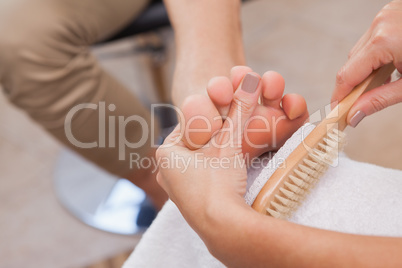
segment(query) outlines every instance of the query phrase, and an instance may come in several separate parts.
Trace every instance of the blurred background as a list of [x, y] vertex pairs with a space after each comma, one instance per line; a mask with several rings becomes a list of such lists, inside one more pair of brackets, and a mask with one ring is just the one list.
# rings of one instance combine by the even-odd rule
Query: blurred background
[[[9, 103], [1, 93], [0, 101], [0, 268], [35, 267], [120, 267], [142, 236], [138, 235], [128, 236], [113, 234], [97, 230], [82, 223], [61, 206], [56, 197], [53, 184], [54, 170], [61, 151], [60, 145]], [[370, 25], [375, 15], [389, 1], [385, 0], [347, 0], [261, 1], [255, 0], [244, 4], [242, 11], [244, 40], [248, 64], [260, 74], [268, 70], [276, 70], [285, 77], [287, 93], [294, 92], [305, 96], [311, 113], [315, 113], [329, 104], [336, 73], [346, 60], [348, 52]], [[357, 128], [348, 130], [348, 144], [345, 151], [353, 159], [402, 170], [402, 103], [363, 120]], [[159, 81], [155, 81], [150, 72], [155, 61], [155, 53], [136, 49], [145, 41], [153, 36], [155, 32], [97, 46], [92, 50], [108, 70], [137, 94], [146, 102], [153, 102]], [[167, 27], [156, 32], [166, 46], [166, 54], [157, 56], [162, 72], [162, 78], [165, 85], [170, 85], [174, 62], [174, 43], [172, 31]]]

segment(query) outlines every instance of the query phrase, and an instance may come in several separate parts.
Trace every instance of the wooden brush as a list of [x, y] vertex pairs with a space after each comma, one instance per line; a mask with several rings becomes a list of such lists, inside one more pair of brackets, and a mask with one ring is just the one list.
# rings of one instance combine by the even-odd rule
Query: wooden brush
[[360, 84], [332, 110], [328, 116], [322, 121], [316, 127], [287, 158], [281, 168], [277, 169], [263, 187], [253, 203], [252, 207], [258, 212], [278, 218], [288, 218], [291, 214], [298, 206], [328, 167], [333, 161], [337, 157], [338, 153], [343, 147], [345, 135], [342, 131], [346, 128], [347, 124], [346, 120], [349, 110], [358, 98], [365, 92], [382, 85], [395, 69], [394, 64], [388, 64], [379, 69], [375, 70], [369, 77]]

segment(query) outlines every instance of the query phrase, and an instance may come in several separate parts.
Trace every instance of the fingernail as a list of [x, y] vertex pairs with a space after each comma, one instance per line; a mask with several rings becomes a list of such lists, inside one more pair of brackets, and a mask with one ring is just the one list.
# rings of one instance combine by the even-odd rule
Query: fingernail
[[248, 73], [244, 78], [241, 87], [241, 89], [249, 93], [254, 93], [256, 90], [258, 86], [260, 80], [258, 76], [254, 75], [255, 74]]
[[354, 116], [351, 118], [350, 122], [350, 126], [354, 128], [359, 124], [366, 115], [364, 112], [360, 111], [359, 111], [357, 112], [356, 112]]

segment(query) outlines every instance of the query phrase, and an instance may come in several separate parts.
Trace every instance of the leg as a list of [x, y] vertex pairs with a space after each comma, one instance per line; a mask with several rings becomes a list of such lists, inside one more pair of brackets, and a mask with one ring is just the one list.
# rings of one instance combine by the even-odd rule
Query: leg
[[[11, 102], [26, 112], [61, 142], [110, 172], [129, 179], [152, 195], [164, 195], [152, 180], [149, 171], [130, 169], [130, 154], [135, 153], [142, 157], [152, 156], [150, 131], [147, 135], [145, 144], [139, 148], [129, 148], [125, 146], [122, 156], [117, 138], [124, 135], [128, 141], [136, 142], [141, 139], [144, 132], [138, 122], [132, 122], [120, 131], [117, 125], [113, 148], [110, 143], [102, 144], [101, 139], [109, 140], [108, 133], [102, 133], [102, 122], [99, 115], [101, 102], [105, 103], [105, 125], [109, 126], [111, 116], [116, 118], [114, 125], [118, 123], [117, 118], [121, 117], [125, 119], [133, 115], [139, 115], [150, 127], [151, 121], [149, 113], [134, 96], [127, 91], [124, 87], [102, 69], [90, 52], [89, 45], [110, 35], [132, 19], [146, 5], [146, 0], [131, 1], [127, 0], [67, 0], [16, 0], [1, 4], [0, 13], [0, 79]], [[66, 117], [73, 107], [83, 103], [91, 103], [97, 107], [78, 110], [72, 118], [69, 128], [75, 139], [83, 143], [97, 142], [93, 148], [83, 148], [72, 143], [65, 131]], [[115, 109], [111, 111], [107, 108], [111, 104], [115, 105]], [[139, 177], [133, 176], [138, 173]]]

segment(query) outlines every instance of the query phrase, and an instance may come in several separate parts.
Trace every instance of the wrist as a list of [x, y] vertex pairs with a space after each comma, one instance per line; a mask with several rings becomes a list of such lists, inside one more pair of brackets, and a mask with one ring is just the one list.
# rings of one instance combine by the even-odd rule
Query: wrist
[[204, 215], [204, 224], [201, 226], [199, 231], [205, 236], [206, 242], [211, 241], [215, 241], [219, 240], [218, 237], [225, 237], [224, 233], [230, 235], [232, 231], [244, 227], [240, 227], [244, 222], [239, 219], [244, 219], [250, 212], [253, 213], [252, 208], [246, 204], [243, 198], [236, 195], [229, 198], [222, 196], [220, 198], [212, 200], [206, 204]]
[[[253, 211], [252, 208], [245, 204], [244, 199], [229, 203], [220, 203], [223, 205], [210, 208], [208, 211], [206, 219], [206, 223], [201, 227], [205, 228], [197, 231], [197, 232], [202, 239], [213, 256], [220, 260], [225, 264], [231, 263], [227, 258], [233, 258], [232, 254], [227, 254], [230, 252], [237, 252], [241, 251], [242, 246], [241, 244], [245, 242], [244, 236], [248, 233], [251, 227], [250, 222], [251, 219], [259, 216], [257, 212]], [[215, 200], [216, 204], [221, 200]]]

